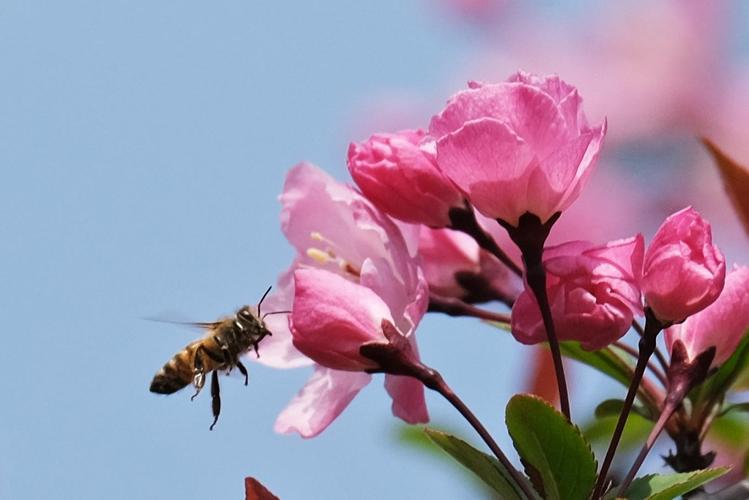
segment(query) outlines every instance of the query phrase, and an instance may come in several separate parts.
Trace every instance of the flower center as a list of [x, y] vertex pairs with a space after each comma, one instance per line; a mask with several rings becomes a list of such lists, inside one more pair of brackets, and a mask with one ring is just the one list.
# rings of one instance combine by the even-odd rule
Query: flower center
[[310, 232], [310, 238], [315, 241], [321, 242], [326, 244], [323, 249], [313, 246], [309, 247], [306, 251], [307, 256], [322, 266], [333, 264], [337, 266], [342, 272], [351, 276], [358, 280], [361, 274], [359, 269], [354, 265], [345, 259], [337, 255], [333, 249], [336, 245], [331, 241], [318, 232]]

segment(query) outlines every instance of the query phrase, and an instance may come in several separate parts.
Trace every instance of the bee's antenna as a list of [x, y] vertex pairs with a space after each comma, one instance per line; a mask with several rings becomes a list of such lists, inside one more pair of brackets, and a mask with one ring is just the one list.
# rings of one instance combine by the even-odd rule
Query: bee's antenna
[[277, 311], [265, 313], [266, 314], [262, 315], [261, 320], [262, 320], [266, 319], [264, 318], [270, 315], [281, 314], [290, 314], [293, 312], [290, 310], [285, 310], [281, 311]]
[[268, 288], [263, 295], [257, 305], [257, 309], [258, 315], [260, 315], [260, 311], [261, 305], [264, 300], [271, 290], [272, 289], [272, 285], [268, 287]]

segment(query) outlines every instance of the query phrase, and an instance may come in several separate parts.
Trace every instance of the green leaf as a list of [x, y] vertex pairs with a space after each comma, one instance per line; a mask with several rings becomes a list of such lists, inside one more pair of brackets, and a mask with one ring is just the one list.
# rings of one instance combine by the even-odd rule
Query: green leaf
[[749, 413], [749, 402], [745, 402], [743, 403], [731, 404], [724, 407], [718, 416], [726, 415], [727, 413], [736, 411], [740, 412]]
[[731, 412], [717, 417], [710, 426], [709, 437], [714, 446], [719, 443], [721, 446], [734, 451], [744, 450], [746, 448], [745, 443], [749, 442], [749, 420], [746, 414]]
[[712, 401], [717, 402], [722, 400], [724, 395], [731, 387], [743, 370], [749, 367], [749, 332], [747, 332], [730, 358], [720, 366], [718, 370], [696, 389], [700, 402]]
[[426, 428], [425, 432], [431, 440], [465, 467], [474, 473], [504, 499], [514, 499], [523, 500], [523, 496], [520, 489], [510, 475], [496, 459], [472, 447], [464, 441], [446, 433]]
[[723, 467], [719, 468], [707, 469], [688, 473], [679, 473], [663, 475], [652, 474], [633, 481], [626, 495], [627, 500], [671, 500], [713, 480], [723, 475], [729, 471], [731, 467]]
[[[595, 412], [596, 418], [614, 417], [618, 418], [624, 406], [624, 401], [620, 399], [609, 399], [603, 401], [596, 407]], [[634, 404], [631, 409], [631, 413], [640, 415], [644, 418], [651, 420], [655, 420], [648, 410], [641, 406]]]
[[[622, 452], [639, 449], [649, 434], [654, 424], [652, 421], [645, 419], [637, 414], [630, 414], [629, 418], [627, 419], [618, 449]], [[593, 444], [603, 446], [603, 453], [613, 434], [619, 415], [600, 418], [583, 426], [583, 434], [587, 440]]]
[[605, 348], [594, 351], [588, 351], [583, 349], [579, 342], [571, 341], [560, 342], [560, 347], [561, 351], [564, 356], [581, 362], [609, 376], [626, 387], [628, 387], [632, 374], [632, 368], [610, 348]]
[[[560, 347], [562, 354], [566, 357], [581, 362], [607, 375], [624, 386], [628, 387], [634, 371], [633, 366], [626, 361], [619, 353], [623, 352], [613, 347], [608, 347], [594, 351], [588, 351], [582, 348], [579, 342], [572, 341], [560, 342]], [[647, 408], [650, 413], [654, 415], [658, 414], [660, 401], [656, 401], [647, 391], [642, 383], [638, 393], [638, 398]]]
[[526, 470], [536, 488], [545, 499], [560, 500], [586, 500], [591, 491], [596, 478], [597, 464], [589, 444], [584, 439], [579, 429], [547, 403], [538, 397], [522, 394], [511, 397], [506, 409], [506, 423], [515, 447], [520, 455]]

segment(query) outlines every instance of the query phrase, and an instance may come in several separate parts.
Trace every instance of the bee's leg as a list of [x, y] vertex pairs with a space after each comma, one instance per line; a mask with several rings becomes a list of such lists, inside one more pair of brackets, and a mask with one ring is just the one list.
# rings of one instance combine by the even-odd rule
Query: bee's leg
[[219, 381], [218, 376], [216, 371], [213, 371], [211, 377], [212, 377], [211, 384], [212, 410], [214, 418], [213, 422], [208, 430], [213, 430], [213, 429], [217, 422], [220, 412], [221, 405]]
[[194, 358], [193, 377], [193, 385], [196, 390], [195, 394], [191, 397], [191, 401], [200, 393], [204, 385], [205, 381], [205, 375], [202, 357], [201, 358], [201, 354], [203, 350], [202, 346], [197, 348], [195, 354]]
[[247, 386], [248, 384], [248, 372], [246, 368], [242, 363], [241, 361], [237, 359], [236, 361], [236, 365], [243, 376], [244, 374], [245, 380], [244, 385]]
[[212, 337], [216, 343], [216, 344], [220, 346], [222, 355], [223, 357], [215, 360], [225, 363], [224, 364], [227, 368], [227, 375], [230, 374], [234, 364], [233, 362], [231, 353], [230, 353], [227, 345], [217, 336]]
[[254, 351], [255, 351], [257, 359], [258, 358], [260, 357], [258, 349], [259, 343], [258, 341], [253, 341], [252, 343]]

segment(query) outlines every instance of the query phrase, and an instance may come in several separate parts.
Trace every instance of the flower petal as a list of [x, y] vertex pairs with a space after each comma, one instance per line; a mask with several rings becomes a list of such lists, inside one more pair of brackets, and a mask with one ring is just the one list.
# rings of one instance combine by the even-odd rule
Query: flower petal
[[377, 367], [373, 362], [359, 354], [360, 346], [369, 342], [386, 340], [380, 327], [383, 320], [394, 323], [390, 310], [380, 297], [369, 288], [353, 283], [334, 273], [317, 269], [300, 269], [294, 272], [295, 284], [295, 294], [290, 326], [296, 348], [320, 364], [334, 369], [359, 371]]
[[362, 388], [370, 382], [371, 375], [361, 372], [346, 372], [334, 370], [318, 366], [312, 376], [307, 383], [281, 413], [275, 422], [274, 429], [277, 433], [287, 434], [295, 432], [307, 439], [316, 436], [328, 427], [349, 404]]

